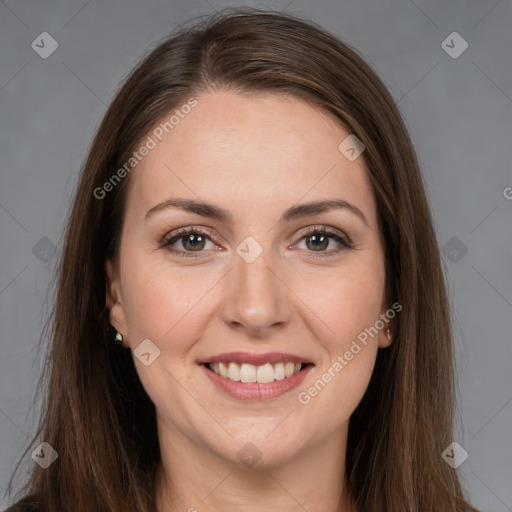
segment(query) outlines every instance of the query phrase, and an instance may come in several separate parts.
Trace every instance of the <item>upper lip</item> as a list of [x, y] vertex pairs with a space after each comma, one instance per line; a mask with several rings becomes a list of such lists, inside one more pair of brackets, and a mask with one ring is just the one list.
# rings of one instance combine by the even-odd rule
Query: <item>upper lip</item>
[[230, 352], [228, 353], [222, 353], [200, 361], [199, 364], [203, 364], [221, 362], [235, 362], [241, 364], [245, 363], [257, 366], [263, 365], [267, 363], [273, 364], [274, 363], [284, 362], [303, 363], [308, 364], [312, 362], [306, 358], [291, 354], [276, 352], [257, 354], [245, 352]]

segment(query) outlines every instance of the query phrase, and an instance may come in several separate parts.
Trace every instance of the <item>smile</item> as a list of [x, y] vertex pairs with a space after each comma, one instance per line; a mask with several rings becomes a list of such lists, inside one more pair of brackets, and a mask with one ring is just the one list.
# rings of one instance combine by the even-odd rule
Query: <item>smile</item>
[[260, 354], [245, 352], [230, 352], [210, 356], [198, 362], [208, 380], [213, 384], [216, 389], [240, 401], [261, 401], [275, 399], [299, 386], [315, 366], [312, 361], [303, 356], [275, 352]]
[[257, 366], [252, 364], [244, 363], [240, 364], [232, 361], [232, 362], [224, 362], [208, 363], [206, 367], [221, 377], [235, 382], [264, 384], [289, 378], [300, 371], [304, 365], [302, 363], [286, 362], [280, 362], [272, 364], [268, 363]]

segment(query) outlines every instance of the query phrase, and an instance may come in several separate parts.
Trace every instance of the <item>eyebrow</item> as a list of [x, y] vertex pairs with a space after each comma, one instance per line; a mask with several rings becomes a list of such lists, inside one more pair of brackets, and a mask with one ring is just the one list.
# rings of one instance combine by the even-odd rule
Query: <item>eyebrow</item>
[[[233, 215], [226, 209], [205, 202], [197, 201], [193, 199], [180, 199], [176, 198], [167, 200], [151, 208], [145, 215], [145, 220], [147, 220], [158, 212], [172, 208], [180, 208], [186, 211], [202, 216], [218, 220], [227, 224], [233, 223]], [[354, 214], [358, 217], [369, 227], [367, 220], [361, 210], [347, 201], [335, 199], [331, 199], [295, 205], [289, 208], [283, 214], [280, 221], [289, 221], [322, 213], [336, 209], [344, 209]]]

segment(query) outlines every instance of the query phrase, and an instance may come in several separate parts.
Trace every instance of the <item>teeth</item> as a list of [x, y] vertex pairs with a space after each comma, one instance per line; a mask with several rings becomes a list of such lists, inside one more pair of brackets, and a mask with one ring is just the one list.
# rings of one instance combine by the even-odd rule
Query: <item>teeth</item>
[[294, 363], [290, 362], [287, 362], [285, 365], [285, 377], [287, 377], [287, 378], [293, 375], [295, 366]]
[[[273, 382], [275, 379], [274, 370], [271, 364], [268, 363], [264, 365], [257, 367], [257, 377], [256, 379], [258, 383], [266, 383]], [[246, 366], [251, 366], [250, 364]]]
[[[237, 363], [231, 362], [228, 367], [228, 378], [233, 381], [240, 381], [240, 367]], [[215, 371], [213, 367], [212, 369]]]
[[285, 367], [284, 363], [278, 363], [274, 365], [274, 376], [275, 380], [283, 380], [285, 377]]
[[249, 382], [247, 383], [256, 382], [257, 380], [257, 369], [255, 366], [248, 364], [242, 364], [240, 368], [240, 380], [243, 382]]
[[219, 372], [216, 371], [215, 368], [215, 363], [213, 366], [212, 370], [216, 372], [215, 373], [219, 373], [222, 377], [227, 378], [228, 378], [228, 365], [225, 365], [227, 364], [221, 362], [220, 364], [219, 362]]
[[235, 362], [221, 363], [212, 363], [208, 364], [209, 369], [213, 371], [220, 376], [236, 382], [253, 383], [269, 383], [275, 380], [282, 380], [290, 377], [297, 373], [301, 370], [302, 364], [290, 362], [284, 363], [281, 362], [273, 364], [267, 363], [260, 366], [244, 363], [240, 364]]

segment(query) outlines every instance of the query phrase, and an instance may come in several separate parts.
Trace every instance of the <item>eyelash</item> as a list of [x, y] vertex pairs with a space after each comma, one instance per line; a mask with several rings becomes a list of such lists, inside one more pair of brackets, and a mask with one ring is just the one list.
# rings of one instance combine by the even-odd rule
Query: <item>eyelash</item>
[[[161, 247], [172, 253], [184, 258], [199, 258], [202, 251], [188, 251], [176, 250], [171, 248], [172, 244], [187, 235], [191, 234], [204, 236], [213, 242], [213, 237], [211, 232], [199, 228], [191, 227], [178, 229], [161, 240]], [[300, 235], [300, 241], [309, 236], [315, 235], [326, 236], [334, 239], [341, 244], [339, 248], [328, 251], [320, 251], [312, 257], [317, 258], [324, 258], [334, 256], [348, 249], [353, 249], [353, 245], [347, 237], [345, 238], [333, 232], [326, 226], [321, 226], [320, 228], [316, 227], [309, 228]], [[317, 251], [307, 251], [314, 253]]]

